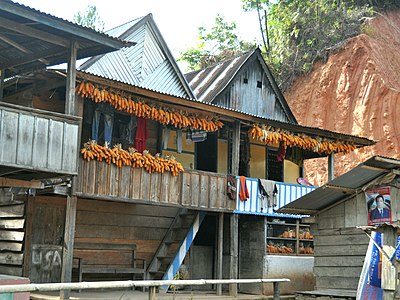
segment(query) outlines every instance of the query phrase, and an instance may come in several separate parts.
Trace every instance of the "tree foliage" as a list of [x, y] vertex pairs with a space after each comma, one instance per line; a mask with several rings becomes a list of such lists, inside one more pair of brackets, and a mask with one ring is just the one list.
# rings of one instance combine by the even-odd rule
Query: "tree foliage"
[[88, 5], [85, 11], [78, 12], [74, 15], [73, 20], [74, 22], [78, 24], [95, 30], [101, 32], [103, 32], [105, 23], [104, 22], [100, 17], [97, 11], [97, 7], [94, 5]]
[[265, 20], [259, 20], [263, 32], [268, 32], [269, 48], [265, 42], [263, 51], [265, 57], [282, 89], [286, 89], [298, 75], [310, 71], [315, 60], [326, 58], [330, 50], [335, 48], [348, 38], [359, 34], [362, 28], [363, 21], [368, 17], [372, 16], [375, 10], [389, 9], [399, 5], [397, 0], [277, 0], [273, 1], [265, 0], [242, 0], [244, 10], [256, 9], [265, 13], [261, 14]]
[[198, 42], [196, 46], [192, 47], [181, 53], [178, 60], [187, 62], [190, 70], [195, 70], [204, 68], [215, 63], [226, 59], [243, 52], [249, 51], [250, 49], [254, 49], [255, 43], [246, 42], [240, 39], [236, 31], [236, 22], [229, 23], [225, 21], [224, 17], [218, 14], [215, 20], [215, 24], [212, 28], [207, 30], [205, 27], [198, 27]]

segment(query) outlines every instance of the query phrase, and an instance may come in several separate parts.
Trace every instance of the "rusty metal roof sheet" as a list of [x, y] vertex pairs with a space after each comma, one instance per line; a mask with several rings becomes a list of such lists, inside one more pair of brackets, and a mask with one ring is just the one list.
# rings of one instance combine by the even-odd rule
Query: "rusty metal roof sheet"
[[283, 108], [286, 114], [292, 123], [297, 123], [297, 121], [285, 99], [274, 78], [263, 58], [260, 50], [257, 48], [252, 51], [238, 55], [203, 69], [185, 74], [187, 80], [195, 95], [198, 100], [203, 102], [212, 103], [216, 98], [232, 81], [242, 68], [252, 61], [258, 60], [268, 79], [271, 85], [272, 89]]
[[106, 54], [99, 57], [94, 57], [83, 64], [78, 68], [90, 73], [129, 84], [146, 88], [171, 95], [194, 99], [195, 97], [186, 80], [167, 46], [156, 25], [151, 14], [141, 18], [137, 19], [117, 27], [107, 32], [122, 39], [132, 41], [136, 43], [134, 47], [125, 48], [115, 52]]
[[77, 41], [79, 45], [77, 56], [78, 59], [110, 52], [132, 44], [85, 27], [73, 23], [8, 0], [0, 0], [0, 69], [6, 69], [6, 78], [22, 72], [43, 68], [47, 66], [54, 65], [67, 62], [70, 45], [71, 40]]
[[354, 197], [354, 195], [363, 191], [363, 187], [378, 178], [391, 172], [396, 169], [400, 170], [400, 160], [379, 156], [374, 156], [369, 159], [348, 172], [332, 180], [326, 184], [290, 203], [277, 210], [283, 213], [297, 213], [312, 214], [331, 206], [346, 199]]

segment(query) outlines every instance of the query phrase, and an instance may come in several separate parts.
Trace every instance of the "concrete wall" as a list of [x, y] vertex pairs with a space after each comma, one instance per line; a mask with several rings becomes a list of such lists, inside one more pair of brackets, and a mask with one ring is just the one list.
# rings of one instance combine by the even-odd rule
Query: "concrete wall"
[[[265, 255], [264, 260], [264, 278], [288, 278], [292, 281], [288, 283], [281, 283], [281, 294], [292, 294], [296, 291], [303, 290], [310, 290], [314, 289], [315, 281], [313, 273], [314, 261], [314, 257], [296, 256]], [[264, 284], [263, 289], [263, 294], [268, 295], [273, 294], [273, 285], [269, 284]]]

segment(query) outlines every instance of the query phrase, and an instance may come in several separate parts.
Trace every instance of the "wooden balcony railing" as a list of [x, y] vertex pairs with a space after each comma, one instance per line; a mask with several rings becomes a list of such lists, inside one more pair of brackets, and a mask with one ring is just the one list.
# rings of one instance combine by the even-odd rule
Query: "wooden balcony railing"
[[[241, 201], [237, 196], [236, 207], [236, 212], [248, 213], [265, 214], [274, 214], [276, 210], [310, 192], [318, 187], [312, 186], [307, 186], [295, 184], [279, 182], [275, 182], [277, 191], [275, 200], [272, 198], [263, 200], [259, 195], [259, 184], [257, 178], [246, 178], [246, 185], [248, 189], [249, 193], [249, 199], [245, 201]], [[237, 177], [237, 182], [238, 192], [239, 194], [239, 177]]]
[[172, 176], [170, 172], [160, 173], [148, 173], [144, 168], [133, 168], [128, 166], [124, 166], [120, 168], [112, 164], [109, 165], [103, 161], [98, 161], [94, 160], [90, 161], [81, 160], [77, 189], [77, 195], [81, 197], [99, 199], [158, 204], [178, 206], [195, 209], [222, 211], [228, 211], [232, 212], [237, 204], [226, 196], [227, 182], [226, 175], [200, 171], [186, 171], [176, 176]]
[[1, 102], [0, 105], [0, 166], [61, 174], [73, 175], [77, 174], [77, 167], [79, 136], [81, 119], [77, 117], [69, 116], [57, 113], [43, 111]]

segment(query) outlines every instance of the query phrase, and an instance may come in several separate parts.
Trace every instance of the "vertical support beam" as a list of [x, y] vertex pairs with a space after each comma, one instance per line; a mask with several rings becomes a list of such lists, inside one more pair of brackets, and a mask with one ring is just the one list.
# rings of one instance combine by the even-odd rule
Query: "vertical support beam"
[[[230, 244], [231, 242], [230, 249], [230, 279], [238, 279], [238, 214], [231, 214], [230, 217]], [[237, 284], [235, 283], [229, 285], [229, 295], [233, 297], [237, 297]]]
[[233, 131], [232, 142], [232, 156], [231, 169], [231, 173], [234, 175], [238, 175], [239, 171], [239, 163], [240, 143], [240, 128], [241, 126], [239, 121], [236, 121], [234, 125]]
[[66, 91], [65, 114], [70, 115], [76, 115], [76, 103], [75, 96], [76, 74], [76, 67], [77, 53], [78, 45], [76, 41], [71, 41], [70, 53], [69, 53], [67, 70]]
[[[217, 250], [218, 248], [217, 259], [217, 279], [222, 279], [223, 258], [223, 232], [224, 214], [222, 211], [220, 214], [219, 212], [218, 227], [218, 245]], [[217, 295], [220, 296], [222, 295], [222, 284], [218, 284], [217, 287]]]
[[[75, 194], [76, 180], [76, 175], [72, 179], [71, 190], [70, 194], [67, 198], [66, 212], [66, 216], [64, 233], [63, 254], [63, 258], [61, 278], [61, 282], [71, 282], [72, 277], [73, 255], [74, 246], [75, 230], [76, 218], [77, 202], [77, 198]], [[69, 290], [60, 290], [60, 299], [69, 299]]]
[[[391, 263], [383, 257], [382, 264], [382, 276], [383, 300], [394, 299], [396, 288], [397, 290], [397, 272], [398, 272], [396, 259], [393, 260], [395, 264], [394, 268]], [[387, 253], [390, 257], [394, 254], [397, 241], [397, 229], [391, 226], [383, 226], [383, 236], [382, 247], [383, 251]]]
[[3, 97], [4, 83], [4, 75], [5, 71], [4, 69], [0, 69], [0, 102], [3, 101]]
[[279, 282], [273, 282], [273, 300], [280, 300], [280, 291]]
[[334, 153], [331, 153], [328, 157], [328, 181], [330, 181], [334, 179]]
[[[230, 214], [230, 247], [229, 260], [230, 270], [230, 279], [238, 279], [238, 214]], [[240, 142], [240, 132], [241, 126], [239, 121], [236, 121], [234, 125], [232, 140], [232, 158], [231, 173], [238, 176], [239, 170], [239, 164]], [[229, 292], [230, 296], [237, 297], [237, 284], [229, 284]]]
[[24, 277], [29, 277], [30, 270], [31, 264], [31, 258], [32, 240], [33, 222], [34, 206], [34, 202], [35, 198], [31, 196], [27, 196], [26, 209], [26, 217], [25, 215], [26, 220], [25, 229], [26, 227], [24, 238], [24, 247], [25, 249], [24, 254], [23, 273], [22, 273]]
[[156, 300], [156, 287], [154, 286], [150, 286], [149, 289], [148, 299], [151, 300]]

